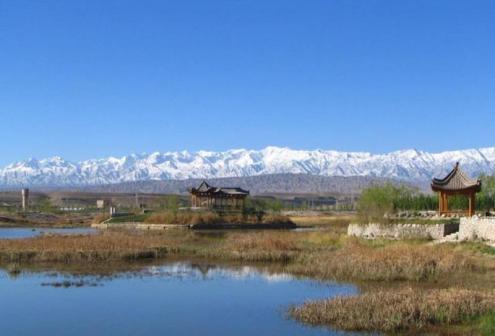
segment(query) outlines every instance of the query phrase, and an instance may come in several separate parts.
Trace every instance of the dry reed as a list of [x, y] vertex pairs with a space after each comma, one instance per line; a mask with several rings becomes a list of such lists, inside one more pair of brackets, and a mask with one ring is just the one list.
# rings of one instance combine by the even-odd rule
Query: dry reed
[[144, 235], [133, 235], [117, 232], [108, 232], [108, 233], [89, 235], [72, 235], [62, 236], [58, 235], [46, 236], [42, 236], [34, 238], [14, 240], [0, 240], [0, 261], [9, 263], [16, 262], [48, 261], [67, 262], [71, 262], [75, 261], [79, 262], [86, 261], [92, 262], [109, 260], [114, 259], [129, 259], [152, 258], [159, 257], [165, 255], [169, 249], [164, 243], [160, 236]]
[[424, 290], [419, 291], [411, 289], [403, 290], [387, 290], [363, 294], [358, 296], [338, 297], [321, 301], [308, 302], [299, 307], [290, 308], [290, 315], [303, 322], [315, 325], [326, 325], [346, 330], [375, 330], [390, 332], [408, 330], [418, 330], [431, 326], [438, 325], [457, 324], [487, 313], [492, 312], [495, 308], [495, 292], [485, 292], [454, 288], [448, 289]]
[[145, 218], [145, 223], [154, 224], [180, 224], [184, 225], [195, 224], [260, 224], [258, 223], [271, 224], [275, 223], [278, 224], [291, 223], [290, 219], [285, 216], [274, 214], [267, 214], [260, 220], [254, 215], [240, 214], [242, 213], [232, 214], [227, 214], [221, 215], [217, 213], [208, 211], [202, 212], [179, 212], [165, 211], [150, 215], [146, 220]]
[[38, 261], [60, 261], [65, 262], [89, 260], [93, 262], [114, 259], [130, 259], [160, 257], [168, 254], [234, 260], [285, 262], [287, 271], [323, 279], [392, 281], [397, 280], [430, 281], [451, 274], [477, 270], [474, 262], [463, 254], [454, 252], [452, 248], [444, 246], [430, 246], [406, 243], [400, 243], [378, 248], [354, 239], [350, 239], [330, 232], [310, 232], [306, 233], [285, 231], [229, 232], [214, 237], [189, 231], [173, 230], [154, 232], [107, 232], [86, 236], [45, 236], [34, 238], [15, 240], [0, 240], [0, 261], [7, 262]]
[[353, 280], [394, 281], [398, 280], [421, 281], [432, 280], [456, 272], [475, 271], [479, 266], [470, 258], [460, 253], [454, 252], [451, 248], [443, 246], [432, 246], [402, 243], [395, 244], [378, 248], [362, 244], [352, 239], [347, 239], [341, 248], [320, 250], [320, 253], [302, 253], [293, 265], [289, 266], [289, 270], [296, 273], [315, 276], [322, 279]]

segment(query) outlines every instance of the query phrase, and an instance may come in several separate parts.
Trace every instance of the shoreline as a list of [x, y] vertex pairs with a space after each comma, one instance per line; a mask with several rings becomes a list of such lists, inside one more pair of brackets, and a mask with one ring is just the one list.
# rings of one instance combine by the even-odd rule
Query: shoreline
[[125, 229], [130, 230], [134, 229], [145, 230], [156, 230], [179, 229], [202, 230], [287, 230], [301, 228], [308, 228], [311, 226], [299, 226], [294, 223], [260, 223], [256, 224], [244, 223], [229, 223], [207, 224], [151, 224], [139, 222], [123, 222], [121, 223], [95, 223], [91, 224], [92, 228], [100, 229], [104, 230], [109, 229]]

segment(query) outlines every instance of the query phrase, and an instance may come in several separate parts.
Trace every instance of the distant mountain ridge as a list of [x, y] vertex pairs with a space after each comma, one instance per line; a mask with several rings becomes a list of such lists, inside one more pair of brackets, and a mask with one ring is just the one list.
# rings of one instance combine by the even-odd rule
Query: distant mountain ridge
[[261, 150], [236, 149], [223, 152], [213, 152], [207, 151], [189, 152], [185, 151], [145, 154], [134, 154], [118, 158], [113, 157], [75, 162], [71, 162], [59, 157], [54, 157], [40, 160], [32, 159], [8, 165], [0, 170], [0, 186], [5, 187], [32, 186], [44, 186], [57, 187], [98, 185], [142, 181], [156, 181], [210, 178], [241, 177], [280, 174], [305, 174], [323, 176], [359, 176], [394, 179], [409, 182], [426, 182], [434, 176], [442, 176], [450, 170], [456, 162], [460, 162], [462, 169], [474, 177], [483, 173], [491, 175], [495, 173], [495, 147], [433, 153], [415, 150], [405, 150], [382, 154], [374, 154], [363, 152], [342, 152], [327, 150], [296, 150], [278, 147], [268, 147]]

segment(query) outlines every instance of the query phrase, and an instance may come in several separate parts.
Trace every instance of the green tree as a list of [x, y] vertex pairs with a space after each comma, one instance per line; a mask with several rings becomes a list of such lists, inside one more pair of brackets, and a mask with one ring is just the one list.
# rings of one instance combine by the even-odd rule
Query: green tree
[[178, 211], [179, 207], [179, 197], [176, 195], [167, 195], [163, 197], [163, 203], [162, 201], [163, 208], [172, 212], [175, 213]]
[[481, 192], [477, 194], [477, 209], [485, 211], [489, 211], [495, 208], [495, 176], [480, 175], [480, 179], [482, 183], [482, 187]]
[[267, 211], [275, 211], [273, 210], [281, 208], [281, 201], [273, 201], [269, 199], [264, 199], [248, 197], [245, 202], [244, 208], [243, 209], [243, 213], [245, 216], [250, 215], [254, 215], [257, 217], [258, 221], [262, 220]]
[[390, 183], [382, 185], [370, 187], [363, 191], [357, 203], [357, 207], [360, 218], [366, 221], [383, 221], [385, 218], [394, 214], [399, 210], [403, 210], [410, 209], [413, 203], [413, 199], [416, 192], [415, 190], [404, 186], [398, 186]]

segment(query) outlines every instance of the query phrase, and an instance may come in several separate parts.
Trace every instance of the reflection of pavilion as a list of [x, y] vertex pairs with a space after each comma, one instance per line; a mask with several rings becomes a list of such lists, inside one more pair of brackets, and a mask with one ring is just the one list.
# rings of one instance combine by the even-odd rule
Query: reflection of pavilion
[[195, 263], [191, 263], [191, 265], [190, 265], [192, 269], [197, 270], [202, 274], [203, 278], [206, 278], [210, 270], [213, 270], [217, 268], [215, 265], [208, 264], [204, 264], [198, 263], [200, 264]]
[[439, 214], [444, 214], [455, 213], [455, 211], [449, 211], [448, 202], [449, 196], [458, 195], [462, 195], [468, 197], [469, 203], [468, 210], [465, 212], [467, 216], [473, 216], [475, 212], [475, 194], [481, 190], [481, 180], [474, 180], [468, 177], [459, 167], [459, 163], [456, 163], [454, 168], [445, 178], [441, 179], [433, 178], [431, 185], [432, 190], [439, 193]]

